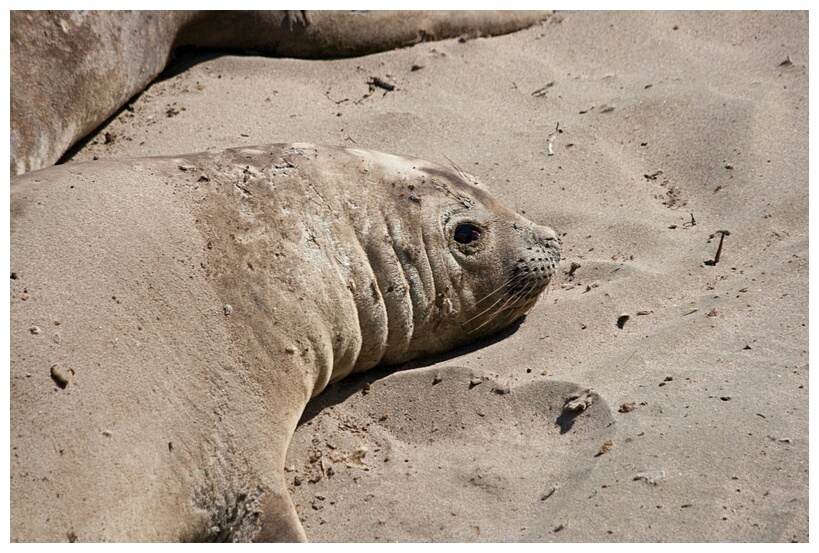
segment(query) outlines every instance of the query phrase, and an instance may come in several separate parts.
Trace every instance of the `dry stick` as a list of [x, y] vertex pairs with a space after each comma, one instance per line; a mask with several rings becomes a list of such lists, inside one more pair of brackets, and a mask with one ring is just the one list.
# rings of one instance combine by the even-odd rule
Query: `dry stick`
[[725, 236], [730, 234], [730, 232], [726, 230], [720, 230], [716, 232], [721, 233], [720, 243], [719, 241], [718, 249], [715, 255], [713, 263], [715, 265], [717, 264], [720, 258], [723, 246]]
[[395, 85], [384, 80], [378, 77], [370, 77], [368, 81], [369, 85], [378, 87], [383, 89], [386, 91], [392, 91], [395, 89]]

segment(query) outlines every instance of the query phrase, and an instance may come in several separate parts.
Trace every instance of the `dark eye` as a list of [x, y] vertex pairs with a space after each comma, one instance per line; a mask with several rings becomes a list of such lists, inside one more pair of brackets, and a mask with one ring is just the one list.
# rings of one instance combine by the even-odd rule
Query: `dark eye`
[[476, 226], [469, 224], [460, 224], [455, 228], [454, 237], [455, 241], [462, 244], [468, 244], [481, 238], [481, 230]]

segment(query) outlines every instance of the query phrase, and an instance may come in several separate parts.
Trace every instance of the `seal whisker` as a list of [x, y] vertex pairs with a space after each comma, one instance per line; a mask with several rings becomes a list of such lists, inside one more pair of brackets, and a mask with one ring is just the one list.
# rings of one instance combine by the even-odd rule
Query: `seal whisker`
[[[517, 301], [517, 297], [509, 297], [504, 304], [497, 309], [482, 323], [475, 328], [468, 331], [469, 334], [476, 332], [494, 320], [506, 307], [510, 303], [508, 302]], [[494, 322], [496, 323], [486, 329], [489, 330], [497, 326], [497, 321]]]
[[[508, 310], [508, 315], [504, 322], [508, 322], [509, 319], [517, 313], [513, 308], [515, 304], [526, 300], [524, 292], [517, 292], [516, 293], [506, 298], [506, 301], [499, 307], [482, 323], [477, 327], [467, 332], [470, 333], [475, 332], [494, 320], [499, 314], [505, 310]], [[527, 284], [525, 290], [533, 288], [537, 283], [533, 282]], [[490, 329], [497, 325], [493, 325]]]
[[463, 179], [477, 186], [478, 184], [474, 178], [464, 172], [454, 161], [444, 154], [440, 154], [443, 155], [459, 175]]
[[[516, 283], [516, 279], [520, 281], [519, 274], [507, 280], [504, 284], [487, 294], [480, 300], [475, 303], [476, 306], [488, 298], [502, 289], [507, 288], [511, 284]], [[505, 296], [501, 296], [492, 304], [469, 319], [463, 322], [467, 324], [476, 318], [486, 313], [495, 307], [499, 302], [503, 301]]]
[[489, 292], [480, 299], [475, 302], [476, 308], [477, 305], [486, 300], [491, 296], [503, 289], [508, 289], [511, 285], [516, 284], [521, 281], [525, 279], [525, 274], [515, 274], [507, 279], [505, 282], [493, 290]]
[[518, 310], [514, 309], [518, 304], [522, 305], [531, 299], [531, 293], [537, 289], [538, 285], [537, 281], [531, 281], [522, 291], [515, 294], [502, 306], [498, 310], [489, 320], [493, 319], [505, 309], [507, 313], [506, 317], [498, 320], [490, 327], [486, 330], [491, 330], [499, 326], [504, 326], [521, 314]]

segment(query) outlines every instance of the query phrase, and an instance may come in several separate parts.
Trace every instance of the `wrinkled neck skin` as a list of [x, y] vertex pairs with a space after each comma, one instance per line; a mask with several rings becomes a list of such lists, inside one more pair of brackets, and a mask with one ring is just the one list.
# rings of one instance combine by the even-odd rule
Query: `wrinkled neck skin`
[[[444, 215], [439, 197], [428, 197], [424, 192], [424, 175], [410, 167], [400, 173], [404, 178], [380, 193], [379, 203], [369, 201], [364, 209], [349, 209], [348, 214], [356, 234], [363, 257], [359, 263], [351, 264], [349, 275], [355, 284], [354, 298], [362, 343], [360, 352], [351, 371], [364, 371], [378, 364], [395, 364], [423, 355], [436, 353], [452, 347], [452, 332], [460, 332], [457, 315], [470, 300], [470, 291], [459, 285], [460, 269], [450, 255], [442, 233], [440, 222]], [[339, 367], [334, 372], [332, 381], [345, 376], [346, 368]], [[380, 182], [370, 184], [379, 186]]]
[[[551, 229], [537, 226], [507, 209], [462, 174], [422, 160], [365, 151], [296, 145], [287, 150], [273, 148], [268, 156], [251, 149], [230, 151], [208, 171], [221, 171], [238, 184], [219, 187], [233, 207], [232, 228], [220, 230], [231, 237], [236, 256], [225, 286], [251, 278], [252, 301], [234, 296], [234, 301], [257, 313], [244, 321], [252, 327], [259, 345], [268, 349], [274, 365], [283, 350], [309, 356], [303, 368], [310, 397], [316, 395], [329, 384], [351, 373], [442, 352], [503, 329], [533, 306], [559, 260], [557, 241]], [[456, 227], [465, 222], [481, 228], [480, 241], [463, 246], [452, 239]], [[514, 274], [537, 251], [542, 279], [536, 282]], [[303, 320], [278, 320], [281, 305], [290, 303], [293, 309], [283, 311], [303, 314]], [[517, 286], [517, 296], [508, 294]]]

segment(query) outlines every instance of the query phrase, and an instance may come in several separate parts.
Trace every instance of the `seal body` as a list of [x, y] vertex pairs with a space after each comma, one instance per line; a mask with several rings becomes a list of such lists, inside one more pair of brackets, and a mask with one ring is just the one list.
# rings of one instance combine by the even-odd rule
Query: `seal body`
[[510, 33], [549, 18], [549, 11], [301, 11], [12, 11], [10, 15], [10, 171], [13, 175], [53, 165], [76, 142], [87, 135], [161, 74], [176, 47], [191, 47], [250, 52], [255, 54], [311, 58], [327, 58], [369, 54], [430, 40], [461, 36], [485, 36]]
[[503, 329], [531, 308], [548, 283], [560, 258], [557, 238], [550, 229], [531, 223], [499, 203], [472, 177], [426, 161], [370, 151], [294, 144], [235, 149], [183, 156], [69, 164], [12, 178], [11, 205], [11, 539], [17, 541], [304, 540], [305, 536], [286, 489], [283, 472], [286, 449], [306, 402], [330, 383], [350, 373], [441, 352]]

